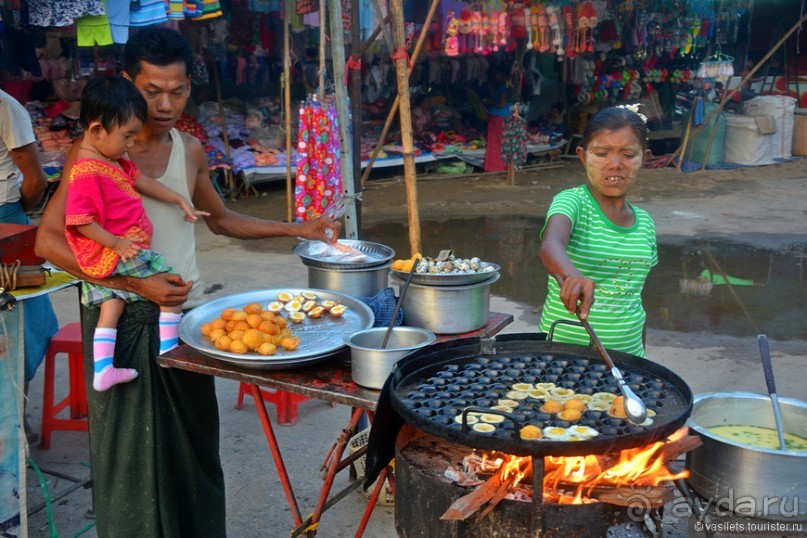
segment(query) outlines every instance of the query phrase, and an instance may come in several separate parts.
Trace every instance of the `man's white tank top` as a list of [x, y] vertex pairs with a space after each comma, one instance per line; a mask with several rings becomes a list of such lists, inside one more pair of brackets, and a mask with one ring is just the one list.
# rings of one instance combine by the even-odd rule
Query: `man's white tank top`
[[[197, 264], [195, 248], [195, 225], [185, 221], [183, 212], [175, 205], [143, 196], [143, 204], [147, 214], [153, 225], [154, 233], [151, 244], [152, 251], [162, 255], [169, 266], [186, 281], [193, 280], [194, 285], [184, 308], [196, 307], [203, 302], [203, 289]], [[192, 200], [189, 191], [184, 146], [181, 134], [175, 129], [170, 129], [172, 147], [167, 167], [162, 177], [155, 179], [190, 200]]]

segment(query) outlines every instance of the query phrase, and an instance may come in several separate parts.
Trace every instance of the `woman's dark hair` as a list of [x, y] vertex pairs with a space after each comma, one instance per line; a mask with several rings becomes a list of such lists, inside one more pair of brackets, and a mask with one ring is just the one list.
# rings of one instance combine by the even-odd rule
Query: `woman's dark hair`
[[125, 46], [124, 53], [124, 68], [134, 81], [141, 69], [141, 61], [146, 62], [150, 64], [163, 67], [177, 63], [185, 64], [186, 74], [190, 74], [193, 60], [193, 51], [187, 40], [175, 30], [157, 27], [148, 27], [134, 33], [129, 39]]
[[87, 83], [82, 93], [79, 120], [83, 128], [87, 129], [92, 121], [99, 121], [107, 132], [135, 118], [146, 124], [148, 110], [146, 101], [138, 90], [129, 80], [117, 75], [94, 78]]
[[648, 137], [649, 131], [643, 118], [638, 114], [626, 108], [620, 107], [612, 107], [601, 110], [589, 120], [580, 143], [581, 147], [586, 148], [591, 140], [597, 132], [604, 129], [613, 131], [625, 128], [631, 128], [642, 145], [642, 149], [646, 150], [649, 144]]

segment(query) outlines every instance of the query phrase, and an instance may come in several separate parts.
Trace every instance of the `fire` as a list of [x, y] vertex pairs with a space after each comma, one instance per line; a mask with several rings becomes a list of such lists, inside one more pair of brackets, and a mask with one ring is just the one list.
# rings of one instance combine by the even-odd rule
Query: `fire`
[[[602, 486], [614, 489], [627, 486], [658, 486], [664, 482], [688, 477], [688, 471], [673, 473], [667, 468], [664, 448], [667, 443], [677, 441], [687, 436], [688, 428], [682, 428], [673, 434], [665, 441], [660, 441], [644, 447], [624, 450], [617, 454], [602, 456], [557, 457], [549, 456], [544, 459], [544, 497], [559, 504], [582, 504], [596, 501], [589, 498], [593, 489], [598, 486]], [[518, 483], [523, 477], [531, 475], [531, 457], [504, 456], [499, 472], [503, 482], [507, 482], [512, 474], [516, 477], [511, 487]], [[576, 486], [576, 491], [573, 497], [559, 492], [565, 486]]]

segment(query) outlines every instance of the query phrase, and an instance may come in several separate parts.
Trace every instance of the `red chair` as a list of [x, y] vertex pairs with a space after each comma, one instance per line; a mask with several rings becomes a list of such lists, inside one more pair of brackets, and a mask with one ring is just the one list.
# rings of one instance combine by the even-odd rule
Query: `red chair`
[[[275, 389], [268, 389], [261, 387], [260, 390], [265, 401], [275, 404], [277, 411], [277, 420], [280, 425], [290, 426], [296, 424], [298, 417], [298, 405], [302, 402], [311, 399], [311, 397]], [[244, 396], [253, 396], [251, 387], [248, 383], [240, 382], [239, 391], [236, 407], [238, 409], [242, 409]]]
[[[88, 432], [87, 409], [87, 398], [84, 380], [84, 373], [81, 325], [78, 321], [63, 326], [51, 340], [45, 358], [45, 366], [40, 444], [40, 449], [49, 449], [51, 433], [58, 430]], [[55, 357], [62, 352], [68, 355], [69, 381], [69, 393], [61, 402], [55, 403]], [[59, 418], [58, 415], [69, 405], [70, 418]]]

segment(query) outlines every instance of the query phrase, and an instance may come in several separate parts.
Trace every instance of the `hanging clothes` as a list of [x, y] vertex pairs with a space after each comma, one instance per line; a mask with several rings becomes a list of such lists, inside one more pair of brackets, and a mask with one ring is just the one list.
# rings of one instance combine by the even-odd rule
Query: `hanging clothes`
[[301, 105], [300, 112], [300, 121], [297, 148], [295, 200], [296, 221], [301, 222], [315, 218], [323, 214], [327, 207], [342, 197], [342, 182], [340, 160], [339, 131], [335, 101], [329, 97], [324, 104], [310, 98]]
[[71, 26], [76, 19], [86, 16], [106, 14], [106, 10], [102, 0], [32, 0], [28, 2], [29, 11], [29, 22], [32, 26], [49, 27], [62, 27]]
[[509, 165], [511, 161], [516, 167], [521, 166], [526, 162], [527, 150], [527, 123], [526, 119], [520, 116], [514, 114], [505, 119], [502, 138], [501, 153], [503, 162]]

